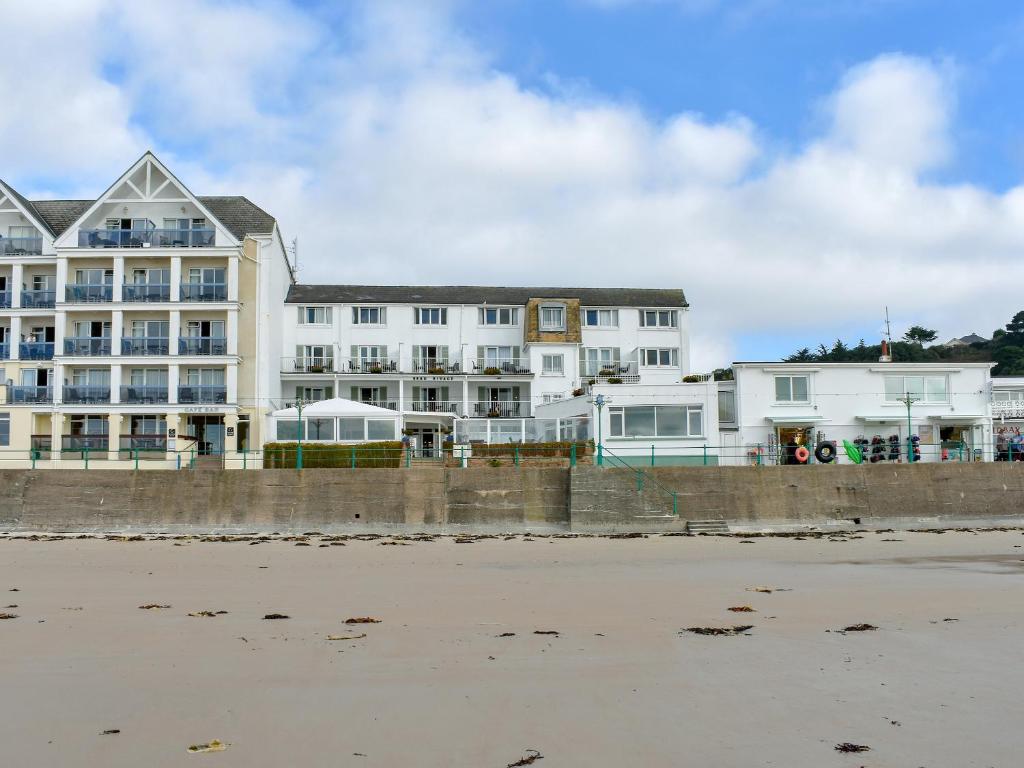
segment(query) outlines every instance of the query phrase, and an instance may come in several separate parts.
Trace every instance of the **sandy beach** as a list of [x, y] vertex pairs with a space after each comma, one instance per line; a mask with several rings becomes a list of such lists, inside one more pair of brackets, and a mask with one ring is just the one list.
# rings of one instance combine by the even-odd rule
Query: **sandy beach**
[[[6, 766], [463, 766], [503, 768], [534, 755], [540, 768], [579, 766], [922, 766], [926, 768], [1021, 765], [1024, 674], [1020, 660], [1024, 622], [1024, 534], [1004, 532], [865, 532], [830, 538], [651, 537], [634, 539], [546, 537], [378, 539], [308, 536], [307, 540], [239, 541], [0, 538], [0, 611], [17, 617], [0, 621], [0, 741]], [[753, 625], [739, 636], [697, 635], [684, 628]], [[223, 741], [223, 752], [189, 754], [188, 746]], [[834, 749], [841, 742], [865, 746], [870, 750], [847, 754]], [[863, 622], [877, 630], [841, 632]], [[345, 624], [362, 616], [380, 623]]]

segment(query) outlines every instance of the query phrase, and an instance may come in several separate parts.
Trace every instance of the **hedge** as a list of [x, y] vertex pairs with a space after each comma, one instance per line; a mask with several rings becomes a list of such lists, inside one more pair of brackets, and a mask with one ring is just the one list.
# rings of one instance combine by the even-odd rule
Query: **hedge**
[[[540, 456], [567, 457], [571, 456], [571, 449], [573, 442], [557, 442], [525, 443], [499, 443], [495, 444], [473, 443], [469, 444], [473, 458], [484, 457], [511, 457], [515, 455], [517, 448], [519, 457], [535, 457]], [[579, 441], [575, 443], [577, 458], [584, 456], [592, 447], [589, 441]]]
[[[340, 444], [302, 443], [303, 468], [353, 468], [353, 454], [355, 458], [354, 467], [359, 468], [396, 468], [403, 465], [405, 452], [403, 444], [398, 441], [385, 441], [380, 442], [345, 445]], [[263, 461], [264, 468], [296, 468], [297, 442], [268, 443], [264, 446]]]

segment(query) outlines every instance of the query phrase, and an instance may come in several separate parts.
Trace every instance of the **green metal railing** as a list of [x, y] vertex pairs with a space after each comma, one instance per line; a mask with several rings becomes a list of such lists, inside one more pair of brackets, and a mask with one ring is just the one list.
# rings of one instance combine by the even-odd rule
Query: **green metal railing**
[[673, 516], [678, 516], [679, 512], [678, 491], [667, 487], [651, 474], [641, 467], [628, 463], [622, 458], [604, 446], [599, 446], [599, 454], [602, 458], [601, 466], [614, 471], [620, 471], [632, 474], [632, 478], [636, 485], [637, 494], [642, 494], [646, 488], [653, 488], [671, 500]]

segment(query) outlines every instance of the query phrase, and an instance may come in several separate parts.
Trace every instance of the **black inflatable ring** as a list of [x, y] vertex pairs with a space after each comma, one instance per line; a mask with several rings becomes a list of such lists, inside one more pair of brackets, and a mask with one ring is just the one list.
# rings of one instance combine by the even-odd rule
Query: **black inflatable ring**
[[836, 454], [836, 444], [831, 442], [820, 442], [816, 448], [814, 454], [819, 463], [828, 464], [835, 460]]

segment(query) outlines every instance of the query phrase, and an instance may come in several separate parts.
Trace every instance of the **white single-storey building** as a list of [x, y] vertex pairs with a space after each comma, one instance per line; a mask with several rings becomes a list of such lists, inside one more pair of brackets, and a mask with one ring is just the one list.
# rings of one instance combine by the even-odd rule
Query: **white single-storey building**
[[1024, 460], [1024, 375], [1015, 377], [992, 377], [992, 410], [993, 432], [997, 460]]
[[[401, 436], [401, 415], [392, 410], [340, 398], [334, 398], [307, 404], [301, 410], [302, 440], [312, 442], [330, 442], [351, 443], [399, 440]], [[298, 439], [300, 416], [298, 407], [291, 407], [273, 412], [270, 417], [271, 425], [269, 432], [275, 435], [278, 442], [290, 442]]]

